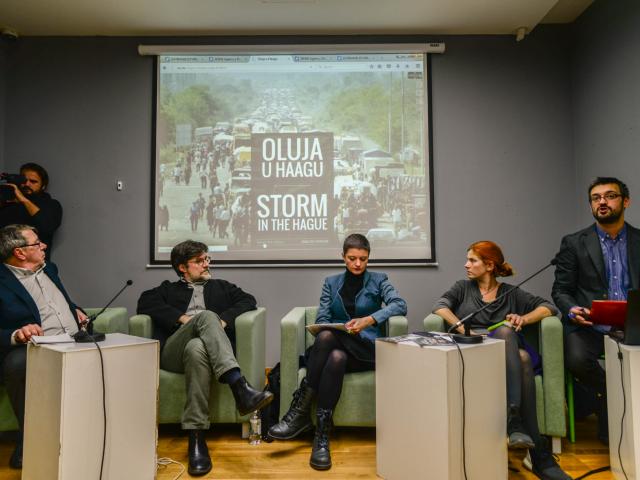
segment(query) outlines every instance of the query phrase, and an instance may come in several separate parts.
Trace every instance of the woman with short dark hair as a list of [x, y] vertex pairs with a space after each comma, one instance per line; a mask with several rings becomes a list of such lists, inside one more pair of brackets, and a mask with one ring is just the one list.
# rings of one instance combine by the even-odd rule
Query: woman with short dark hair
[[367, 271], [370, 249], [369, 243], [365, 236], [353, 233], [344, 240], [342, 256], [346, 267], [346, 272], [325, 278], [315, 323], [343, 323], [348, 331], [328, 329], [319, 332], [312, 347], [308, 350], [307, 373], [300, 386], [295, 392], [290, 408], [279, 423], [269, 428], [269, 435], [275, 439], [288, 440], [313, 427], [310, 415], [312, 399], [317, 398], [317, 423], [310, 461], [312, 467], [319, 470], [325, 470], [331, 467], [328, 433], [334, 409], [338, 402], [345, 373], [371, 370], [375, 369], [375, 339], [383, 334], [384, 323], [393, 315], [406, 315], [406, 304], [389, 281], [386, 274]]

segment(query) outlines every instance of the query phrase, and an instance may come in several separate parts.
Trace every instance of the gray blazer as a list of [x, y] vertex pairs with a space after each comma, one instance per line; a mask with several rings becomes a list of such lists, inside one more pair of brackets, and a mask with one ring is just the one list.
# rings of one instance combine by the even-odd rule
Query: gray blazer
[[[595, 223], [588, 227], [575, 233], [565, 236], [562, 240], [560, 250], [555, 257], [558, 262], [555, 272], [555, 279], [552, 290], [552, 299], [561, 312], [566, 334], [580, 327], [572, 323], [567, 315], [570, 308], [576, 306], [590, 307], [593, 300], [607, 299], [608, 293], [608, 285], [604, 260], [599, 239], [596, 232]], [[628, 264], [631, 288], [636, 289], [640, 288], [640, 231], [627, 223], [627, 246]]]

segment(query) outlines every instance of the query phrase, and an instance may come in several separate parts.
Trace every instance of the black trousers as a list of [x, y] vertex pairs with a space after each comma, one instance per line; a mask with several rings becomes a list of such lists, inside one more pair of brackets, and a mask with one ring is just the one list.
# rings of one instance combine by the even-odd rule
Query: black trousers
[[26, 346], [16, 346], [3, 353], [0, 362], [0, 371], [2, 374], [2, 379], [8, 394], [12, 407], [17, 418], [20, 430], [22, 433], [24, 425], [25, 398], [26, 378], [26, 364], [27, 350]]
[[329, 330], [324, 330], [317, 335], [314, 343], [309, 352], [307, 363], [307, 380], [309, 385], [317, 394], [317, 408], [329, 409], [333, 410], [337, 404], [340, 397], [345, 373], [366, 371], [375, 369], [375, 349], [373, 344], [368, 345], [367, 341], [356, 338], [344, 332]]
[[604, 334], [591, 328], [581, 328], [566, 335], [565, 340], [565, 358], [566, 366], [574, 376], [577, 379], [584, 385], [603, 397], [606, 397], [606, 378], [604, 370], [598, 361], [604, 353]]

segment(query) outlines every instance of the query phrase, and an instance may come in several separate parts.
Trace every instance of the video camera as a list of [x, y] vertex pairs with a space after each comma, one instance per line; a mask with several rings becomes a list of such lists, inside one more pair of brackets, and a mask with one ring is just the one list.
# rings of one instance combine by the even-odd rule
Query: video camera
[[7, 186], [7, 184], [14, 184], [18, 186], [26, 182], [26, 177], [20, 174], [0, 173], [0, 193], [0, 204], [2, 204], [12, 200], [15, 198], [14, 190], [10, 187]]

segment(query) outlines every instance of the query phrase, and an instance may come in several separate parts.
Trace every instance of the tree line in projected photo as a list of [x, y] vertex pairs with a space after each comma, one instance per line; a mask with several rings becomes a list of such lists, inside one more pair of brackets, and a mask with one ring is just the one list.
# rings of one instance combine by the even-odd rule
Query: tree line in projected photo
[[234, 264], [330, 263], [338, 260], [343, 237], [355, 232], [367, 235], [372, 244], [372, 259], [401, 262], [433, 262], [426, 55], [421, 53], [368, 53], [348, 55], [161, 55], [158, 59], [153, 249], [152, 262], [167, 262], [172, 246], [188, 237], [208, 244], [215, 262]]

